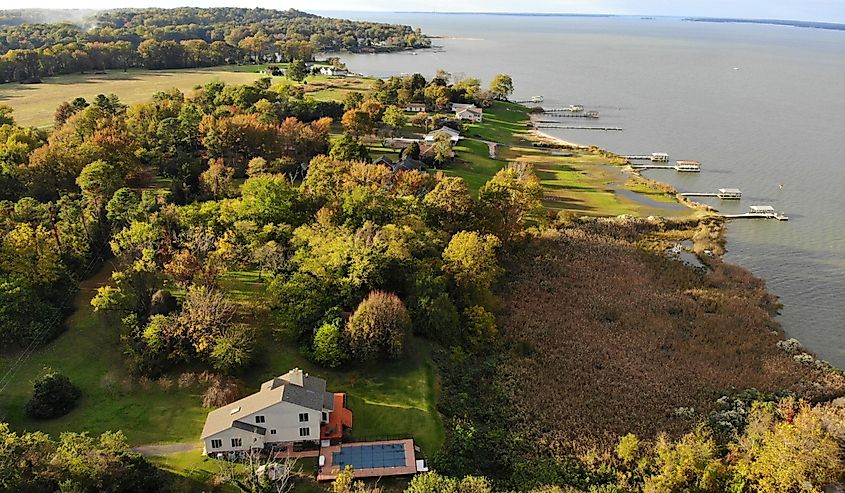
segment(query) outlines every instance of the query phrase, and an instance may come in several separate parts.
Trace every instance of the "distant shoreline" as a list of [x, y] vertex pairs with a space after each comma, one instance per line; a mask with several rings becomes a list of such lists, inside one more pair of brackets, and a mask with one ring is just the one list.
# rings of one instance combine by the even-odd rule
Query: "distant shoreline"
[[790, 20], [762, 19], [717, 18], [697, 17], [688, 17], [682, 19], [683, 21], [698, 22], [721, 23], [738, 23], [757, 24], [772, 25], [787, 26], [803, 28], [810, 28], [845, 31], [845, 24], [824, 22]]

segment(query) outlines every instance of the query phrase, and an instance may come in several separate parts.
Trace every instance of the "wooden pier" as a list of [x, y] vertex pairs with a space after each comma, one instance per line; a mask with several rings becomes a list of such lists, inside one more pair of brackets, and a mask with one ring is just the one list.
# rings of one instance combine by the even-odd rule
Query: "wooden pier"
[[632, 164], [631, 166], [636, 170], [659, 169], [672, 169], [672, 170], [676, 169], [675, 166], [669, 165], [647, 164]]
[[628, 160], [649, 160], [655, 162], [669, 162], [669, 157], [668, 153], [662, 152], [655, 152], [648, 155], [627, 155], [621, 156]]
[[569, 107], [561, 108], [543, 108], [544, 112], [547, 113], [577, 112], [581, 112], [584, 111], [584, 107], [581, 105], [570, 105]]
[[[599, 113], [595, 111], [588, 111], [588, 112], [554, 113], [550, 114], [555, 118], [578, 118], [599, 119]], [[548, 123], [552, 123], [555, 121], [545, 121]]]
[[591, 130], [614, 131], [623, 131], [623, 128], [619, 127], [604, 127], [588, 126], [566, 125], [547, 125], [538, 125], [534, 128], [541, 129], [560, 129], [583, 130]]

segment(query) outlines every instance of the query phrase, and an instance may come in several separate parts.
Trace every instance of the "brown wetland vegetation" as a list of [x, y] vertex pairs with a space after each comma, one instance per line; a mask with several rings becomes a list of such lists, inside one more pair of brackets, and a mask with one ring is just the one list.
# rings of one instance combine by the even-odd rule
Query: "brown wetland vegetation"
[[528, 422], [541, 437], [545, 445], [560, 453], [583, 452], [599, 444], [609, 447], [627, 432], [649, 439], [664, 431], [674, 435], [689, 431], [713, 410], [718, 397], [753, 388], [767, 393], [788, 390], [808, 399], [832, 398], [845, 392], [843, 374], [811, 364], [801, 364], [776, 346], [783, 334], [773, 317], [779, 305], [766, 290], [764, 282], [743, 269], [712, 259], [710, 269], [693, 268], [643, 248], [643, 238], [655, 235], [659, 225], [642, 220], [601, 220], [548, 233], [511, 259], [512, 276], [505, 290], [501, 331], [513, 341], [516, 355], [506, 364], [506, 386], [513, 404], [529, 417]]

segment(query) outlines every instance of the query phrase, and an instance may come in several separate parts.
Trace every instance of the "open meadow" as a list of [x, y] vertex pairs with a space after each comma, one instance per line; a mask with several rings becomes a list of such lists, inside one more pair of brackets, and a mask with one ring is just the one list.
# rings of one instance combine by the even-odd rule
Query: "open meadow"
[[[21, 125], [45, 128], [52, 126], [55, 109], [63, 102], [80, 96], [90, 101], [99, 94], [116, 94], [124, 104], [128, 105], [149, 100], [154, 93], [174, 88], [186, 93], [197, 86], [213, 81], [219, 81], [228, 84], [248, 84], [265, 75], [259, 73], [263, 65], [249, 66], [227, 66], [207, 68], [163, 70], [147, 70], [133, 69], [126, 71], [110, 71], [105, 74], [79, 74], [45, 78], [41, 84], [24, 84], [12, 83], [0, 84], [0, 104], [5, 104], [13, 108], [16, 121]], [[367, 90], [371, 84], [371, 79], [362, 78], [344, 79], [316, 75], [308, 77], [304, 90], [317, 100], [341, 99], [350, 90]], [[282, 77], [272, 77], [274, 83], [298, 84]]]
[[41, 84], [20, 84], [14, 83], [0, 84], [0, 104], [6, 104], [13, 108], [16, 121], [22, 125], [41, 127], [52, 127], [54, 111], [62, 102], [82, 97], [90, 101], [97, 95], [115, 93], [125, 105], [149, 100], [155, 92], [176, 88], [184, 92], [190, 90], [195, 86], [216, 80], [229, 84], [246, 84], [254, 81], [259, 74], [222, 67], [203, 69], [109, 71], [107, 74], [79, 74], [45, 78]]

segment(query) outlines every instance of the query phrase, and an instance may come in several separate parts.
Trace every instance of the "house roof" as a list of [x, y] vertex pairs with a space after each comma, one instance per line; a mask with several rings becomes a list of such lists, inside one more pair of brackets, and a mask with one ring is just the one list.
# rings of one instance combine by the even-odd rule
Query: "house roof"
[[465, 108], [456, 110], [456, 114], [461, 115], [459, 114], [466, 113], [471, 113], [480, 115], [483, 114], [483, 110], [481, 108], [473, 107], [469, 107]]
[[380, 156], [372, 162], [374, 163], [372, 164], [383, 164], [388, 166], [392, 166], [394, 164], [392, 160], [389, 158], [385, 156]]
[[447, 126], [442, 127], [427, 134], [430, 136], [435, 136], [438, 132], [443, 132], [451, 136], [452, 137], [457, 137], [461, 136], [459, 131]]
[[423, 163], [408, 156], [404, 157], [392, 167], [393, 172], [413, 170], [420, 170], [424, 169]]
[[286, 402], [318, 411], [325, 409], [333, 410], [333, 394], [326, 392], [326, 380], [305, 374], [300, 369], [294, 369], [283, 375], [263, 383], [258, 392], [210, 412], [207, 418], [201, 435], [203, 439], [230, 428], [235, 427], [256, 433], [259, 428], [250, 423], [238, 421], [242, 418], [258, 412], [280, 402]]
[[451, 107], [453, 111], [460, 111], [469, 108], [475, 107], [475, 105], [474, 104], [464, 103], [452, 103]]

